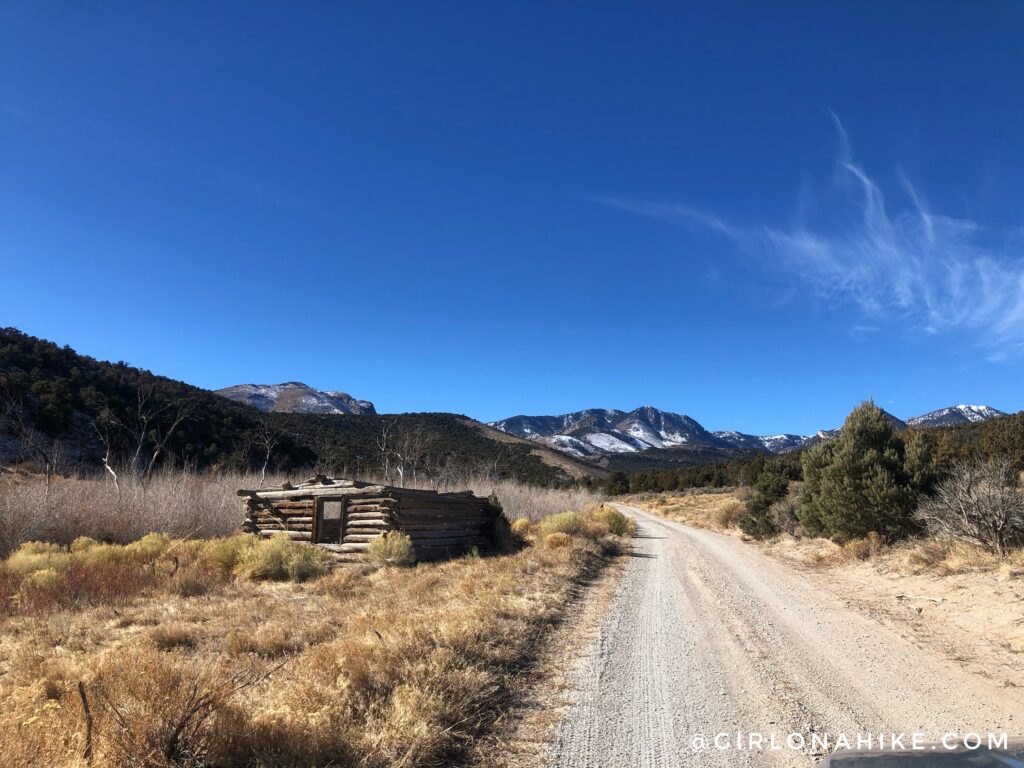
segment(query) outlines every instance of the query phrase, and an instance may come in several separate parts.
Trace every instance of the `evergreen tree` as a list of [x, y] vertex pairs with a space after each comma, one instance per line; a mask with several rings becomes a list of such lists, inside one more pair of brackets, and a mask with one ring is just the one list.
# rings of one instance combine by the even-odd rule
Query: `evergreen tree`
[[883, 411], [869, 401], [856, 408], [847, 418], [839, 436], [806, 452], [803, 461], [804, 486], [798, 516], [802, 525], [811, 533], [822, 534], [839, 541], [862, 537], [873, 531], [891, 539], [905, 532], [910, 526], [916, 495], [904, 466], [905, 448]]
[[607, 492], [611, 495], [622, 495], [630, 492], [630, 486], [629, 479], [624, 472], [618, 471], [612, 473], [609, 477], [607, 483]]
[[739, 521], [739, 526], [746, 534], [759, 539], [767, 538], [778, 533], [778, 528], [770, 513], [770, 509], [773, 504], [786, 496], [789, 484], [789, 480], [785, 474], [773, 469], [764, 469], [759, 475], [751, 497], [747, 504], [747, 511]]

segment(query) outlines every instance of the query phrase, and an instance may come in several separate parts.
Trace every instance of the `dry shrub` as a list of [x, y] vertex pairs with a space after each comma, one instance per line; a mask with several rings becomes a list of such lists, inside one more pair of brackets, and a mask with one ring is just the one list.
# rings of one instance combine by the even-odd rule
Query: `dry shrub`
[[226, 584], [227, 576], [221, 571], [212, 567], [206, 560], [195, 560], [178, 566], [180, 567], [167, 582], [167, 588], [171, 593], [184, 597], [195, 597], [210, 594]]
[[330, 624], [322, 623], [312, 626], [304, 626], [298, 627], [291, 623], [277, 622], [260, 625], [255, 631], [235, 630], [229, 633], [226, 640], [226, 648], [230, 655], [252, 654], [271, 659], [299, 653], [309, 647], [326, 641], [336, 635], [336, 628]]
[[[509, 555], [422, 564], [415, 569], [340, 567], [325, 578], [295, 588], [256, 583], [193, 606], [154, 590], [152, 605], [138, 601], [122, 615], [133, 620], [123, 624], [108, 610], [30, 619], [40, 628], [7, 641], [8, 684], [0, 711], [0, 763], [51, 768], [81, 768], [84, 726], [75, 684], [84, 677], [96, 719], [94, 765], [150, 767], [358, 765], [362, 768], [416, 768], [457, 762], [502, 715], [554, 623], [579, 592], [578, 583], [598, 571], [606, 549], [588, 539], [563, 536], [566, 545], [554, 552], [538, 546]], [[182, 560], [178, 573], [198, 567], [220, 579], [229, 578], [205, 556], [206, 547], [174, 543], [160, 561], [142, 569], [169, 584], [173, 556]], [[190, 648], [188, 628], [146, 626], [146, 614], [188, 616], [196, 645]], [[86, 623], [103, 636], [73, 652], [65, 639], [81, 632]], [[60, 657], [75, 653], [69, 669], [54, 668], [50, 643], [61, 643]], [[62, 616], [74, 616], [74, 623], [42, 630]], [[253, 614], [272, 611], [272, 620], [256, 625]], [[265, 682], [255, 670], [275, 670]], [[251, 696], [236, 690], [255, 683]]]
[[212, 764], [226, 764], [238, 730], [242, 725], [235, 700], [237, 693], [257, 683], [261, 676], [254, 667], [226, 665], [216, 660], [199, 662], [141, 647], [109, 656], [97, 671], [95, 682], [90, 687], [98, 706], [97, 731], [100, 752], [111, 764], [138, 766], [206, 766]]
[[568, 546], [571, 542], [571, 537], [567, 534], [563, 532], [554, 532], [544, 536], [544, 544], [547, 549], [551, 550], [560, 549]]
[[841, 545], [839, 552], [842, 559], [848, 561], [864, 561], [878, 556], [887, 552], [889, 548], [883, 538], [876, 532], [870, 532], [866, 537], [853, 539]]
[[261, 540], [254, 538], [250, 545], [243, 548], [233, 569], [236, 575], [253, 580], [295, 581], [300, 582], [325, 575], [329, 571], [330, 557], [327, 552], [319, 548], [292, 541], [285, 535], [280, 535]]
[[348, 632], [334, 641], [315, 646], [294, 660], [286, 684], [273, 686], [272, 700], [252, 720], [254, 728], [248, 754], [274, 765], [359, 765], [368, 768], [403, 768], [447, 764], [458, 757], [508, 705], [508, 678], [530, 661], [543, 632], [563, 611], [575, 582], [600, 560], [600, 550], [590, 541], [565, 537], [573, 556], [533, 548], [512, 556], [463, 559], [421, 566], [411, 572], [382, 568], [369, 577], [375, 595], [387, 594], [387, 600], [366, 603]]
[[635, 535], [637, 528], [636, 522], [632, 519], [614, 507], [602, 505], [597, 511], [593, 513], [593, 519], [600, 524], [606, 527], [609, 533], [621, 537], [631, 537]]
[[529, 518], [521, 517], [514, 520], [511, 524], [511, 530], [514, 535], [525, 539], [530, 533], [532, 524]]
[[1013, 470], [1013, 462], [1008, 456], [981, 463], [956, 462], [948, 476], [940, 483], [933, 497], [925, 501], [917, 511], [916, 516], [931, 533], [975, 546], [981, 546], [1001, 557], [1005, 557], [1013, 547], [1024, 544], [1024, 494], [1016, 485], [1016, 474]]
[[588, 535], [588, 521], [582, 513], [575, 511], [566, 511], [543, 518], [537, 526], [538, 537], [546, 540], [549, 535], [555, 533], [561, 533], [571, 537], [583, 537]]
[[945, 538], [923, 538], [906, 542], [893, 549], [893, 564], [898, 571], [914, 575], [923, 574], [952, 575], [973, 572], [997, 570], [1008, 566], [1010, 571], [1024, 567], [1024, 550], [1011, 551], [1006, 557], [1001, 557], [981, 546]]
[[243, 556], [257, 541], [255, 537], [250, 535], [237, 534], [233, 536], [213, 539], [205, 543], [202, 552], [203, 557], [216, 568], [226, 575], [233, 573]]
[[181, 623], [168, 623], [155, 627], [149, 634], [149, 638], [158, 650], [168, 651], [177, 648], [194, 648], [197, 644], [198, 638], [194, 627]]
[[414, 549], [411, 537], [399, 531], [389, 531], [374, 539], [370, 543], [367, 555], [369, 561], [380, 566], [396, 566], [400, 567], [410, 565], [415, 561]]
[[75, 562], [63, 570], [45, 569], [32, 572], [22, 580], [15, 596], [18, 612], [30, 614], [63, 609], [78, 609], [99, 605], [122, 605], [159, 582], [159, 576], [153, 570], [140, 568], [137, 564], [127, 561], [96, 562]]
[[164, 534], [152, 534], [126, 546], [100, 543], [84, 537], [76, 539], [68, 549], [52, 543], [26, 542], [0, 566], [0, 613], [36, 614], [66, 609], [77, 610], [100, 605], [123, 605], [148, 591], [159, 589], [185, 596], [205, 594], [219, 587], [225, 578], [204, 560], [198, 558], [200, 547], [172, 541]]
[[176, 537], [227, 535], [236, 529], [241, 518], [235, 491], [241, 487], [255, 487], [255, 479], [245, 475], [198, 473], [168, 470], [154, 474], [145, 484], [126, 475], [122, 478], [120, 495], [110, 480], [101, 478], [52, 477], [48, 490], [44, 476], [18, 473], [0, 474], [0, 557], [26, 541], [40, 540], [70, 545], [78, 537], [89, 537], [95, 540], [124, 543], [138, 540], [151, 531], [161, 531]]
[[746, 512], [746, 505], [737, 499], [730, 499], [720, 503], [709, 511], [708, 516], [713, 525], [721, 529], [726, 529], [736, 527], [740, 519]]
[[484, 479], [468, 478], [462, 486], [473, 490], [477, 495], [486, 497], [492, 494], [497, 497], [507, 518], [511, 520], [523, 518], [536, 522], [546, 517], [567, 509], [581, 509], [589, 504], [600, 503], [602, 495], [585, 489], [560, 489], [536, 487], [509, 480], [495, 482]]

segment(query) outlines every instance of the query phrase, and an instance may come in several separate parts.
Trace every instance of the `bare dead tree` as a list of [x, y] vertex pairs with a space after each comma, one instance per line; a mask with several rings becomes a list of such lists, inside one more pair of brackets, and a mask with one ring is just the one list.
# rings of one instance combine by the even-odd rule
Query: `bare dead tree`
[[381, 431], [376, 440], [378, 455], [383, 475], [385, 479], [389, 479], [391, 475], [391, 464], [394, 454], [392, 432], [396, 422], [389, 420], [382, 424]]
[[175, 409], [168, 425], [162, 426], [158, 423], [154, 425], [152, 432], [152, 450], [143, 476], [144, 481], [150, 477], [159, 457], [164, 454], [168, 442], [183, 422], [190, 418], [195, 409], [195, 404], [189, 400], [180, 401], [174, 406], [168, 406], [167, 411], [171, 408]]
[[260, 417], [254, 438], [255, 445], [259, 448], [263, 459], [260, 473], [259, 488], [263, 488], [266, 478], [266, 474], [273, 452], [284, 437], [284, 432], [275, 426], [267, 416]]
[[1010, 547], [1024, 540], [1024, 494], [1016, 485], [1016, 480], [1011, 461], [1005, 457], [981, 462], [957, 462], [949, 476], [940, 483], [934, 496], [922, 504], [916, 516], [931, 532], [982, 546], [1001, 557], [1005, 557]]
[[112, 478], [119, 502], [122, 496], [121, 488], [118, 475], [113, 465], [113, 453], [115, 441], [114, 433], [121, 427], [109, 411], [103, 410], [93, 421], [92, 426], [105, 450], [102, 462], [106, 471]]

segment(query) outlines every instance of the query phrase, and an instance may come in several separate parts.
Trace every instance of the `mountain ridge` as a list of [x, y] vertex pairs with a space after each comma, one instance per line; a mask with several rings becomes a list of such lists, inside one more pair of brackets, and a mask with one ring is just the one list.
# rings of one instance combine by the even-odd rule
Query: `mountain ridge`
[[372, 401], [359, 400], [344, 392], [333, 390], [318, 390], [302, 382], [292, 381], [279, 384], [240, 384], [214, 390], [218, 395], [250, 406], [264, 412], [293, 413], [373, 415], [377, 413]]
[[[615, 409], [590, 408], [558, 415], [519, 415], [488, 423], [496, 429], [544, 444], [578, 458], [591, 460], [650, 451], [666, 452], [685, 447], [691, 450], [700, 447], [714, 451], [729, 450], [778, 454], [807, 447], [836, 436], [841, 428], [818, 430], [813, 436], [785, 433], [773, 435], [755, 435], [731, 430], [709, 431], [690, 416], [662, 410], [646, 405], [628, 412]], [[883, 410], [895, 429], [944, 427], [979, 422], [1008, 415], [987, 405], [954, 405], [903, 420]]]

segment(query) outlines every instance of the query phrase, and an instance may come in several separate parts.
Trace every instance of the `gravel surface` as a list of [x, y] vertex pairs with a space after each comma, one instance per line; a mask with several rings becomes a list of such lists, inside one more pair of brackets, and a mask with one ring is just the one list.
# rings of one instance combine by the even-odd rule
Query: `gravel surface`
[[[570, 707], [551, 746], [553, 765], [567, 767], [637, 768], [683, 766], [810, 765], [823, 754], [811, 746], [811, 735], [918, 733], [933, 741], [948, 733], [991, 732], [1024, 735], [1024, 695], [969, 674], [952, 662], [927, 654], [868, 617], [848, 609], [804, 575], [771, 560], [736, 538], [676, 524], [630, 506], [614, 505], [639, 521], [639, 530], [631, 560], [600, 634], [576, 672], [577, 701]], [[803, 735], [803, 749], [694, 749], [693, 739], [702, 735], [710, 742], [717, 733], [729, 733], [733, 745], [738, 733], [776, 734], [781, 744], [791, 732]]]

